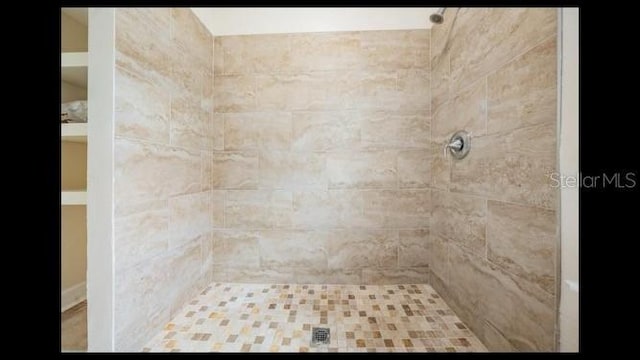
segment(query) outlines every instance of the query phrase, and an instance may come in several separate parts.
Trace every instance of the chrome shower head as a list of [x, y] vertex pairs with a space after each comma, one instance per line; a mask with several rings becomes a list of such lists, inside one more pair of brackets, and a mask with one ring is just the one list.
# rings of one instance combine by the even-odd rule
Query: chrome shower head
[[444, 20], [443, 13], [444, 15], [445, 8], [439, 8], [435, 13], [431, 14], [429, 18], [432, 23], [437, 24], [441, 24]]

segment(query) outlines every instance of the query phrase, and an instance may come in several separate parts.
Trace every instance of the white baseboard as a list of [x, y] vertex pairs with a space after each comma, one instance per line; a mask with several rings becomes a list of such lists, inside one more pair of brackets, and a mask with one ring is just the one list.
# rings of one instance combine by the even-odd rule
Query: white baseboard
[[61, 312], [63, 312], [86, 299], [86, 282], [82, 282], [73, 286], [62, 291], [61, 302]]

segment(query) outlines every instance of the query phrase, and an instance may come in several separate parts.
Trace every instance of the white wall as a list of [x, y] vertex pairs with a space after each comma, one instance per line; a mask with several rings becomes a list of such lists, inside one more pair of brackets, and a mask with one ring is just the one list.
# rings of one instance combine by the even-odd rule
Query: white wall
[[[579, 308], [578, 293], [579, 275], [578, 271], [579, 229], [578, 224], [579, 187], [561, 188], [561, 212], [560, 216], [561, 232], [561, 290], [559, 318], [560, 332], [560, 351], [567, 352], [578, 351]], [[559, 170], [562, 175], [578, 177], [579, 166], [578, 132], [579, 128], [578, 115], [578, 71], [578, 61], [579, 21], [577, 8], [563, 8], [561, 19], [562, 60], [561, 65], [561, 117], [559, 159]]]
[[201, 21], [214, 36], [253, 34], [339, 31], [425, 29], [430, 28], [431, 24], [428, 18], [438, 8], [191, 8]]

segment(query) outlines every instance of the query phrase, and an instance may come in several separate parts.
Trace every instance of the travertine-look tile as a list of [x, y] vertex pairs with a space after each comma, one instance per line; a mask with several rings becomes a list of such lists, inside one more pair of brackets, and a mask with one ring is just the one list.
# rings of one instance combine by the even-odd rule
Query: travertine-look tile
[[[454, 309], [463, 319], [468, 316], [467, 321], [474, 320], [469, 324], [473, 330], [483, 334], [487, 327], [491, 327], [495, 330], [493, 336], [489, 336], [484, 340], [493, 340], [498, 333], [502, 341], [487, 344], [490, 349], [506, 351], [553, 351], [554, 327], [554, 301], [552, 296], [541, 290], [528, 285], [497, 267], [472, 255], [467, 254], [456, 246], [450, 246], [450, 266], [451, 286], [455, 299], [452, 303], [463, 304], [465, 315]], [[481, 328], [475, 330], [476, 325]]]
[[396, 152], [392, 151], [374, 151], [362, 152], [349, 152], [331, 153], [327, 154], [326, 166], [329, 188], [394, 188], [397, 184], [397, 179]]
[[176, 316], [177, 312], [204, 287], [203, 278], [200, 271], [202, 266], [201, 241], [192, 241], [181, 247], [172, 250], [168, 255], [170, 257], [169, 266], [171, 276], [168, 282], [168, 299], [170, 302], [170, 313], [171, 317]]
[[245, 151], [241, 152], [213, 152], [212, 157], [212, 163], [213, 179], [212, 188], [217, 189], [253, 189], [257, 188], [258, 178], [258, 153], [254, 151]]
[[335, 269], [297, 268], [295, 269], [290, 269], [290, 273], [295, 272], [295, 279], [298, 284], [306, 283], [323, 284], [358, 284], [362, 283], [362, 269]]
[[258, 229], [281, 228], [291, 228], [292, 206], [292, 194], [290, 191], [272, 190], [232, 190], [226, 192], [225, 207], [225, 226], [228, 228], [243, 228]]
[[216, 112], [226, 113], [231, 112], [244, 112], [256, 110], [256, 97], [255, 80], [253, 76], [243, 75], [218, 75], [216, 74], [214, 78], [214, 108]]
[[386, 268], [397, 267], [398, 237], [397, 231], [391, 230], [333, 230], [328, 233], [327, 245], [328, 255], [328, 266], [333, 269], [348, 269], [369, 267], [376, 268]]
[[423, 283], [427, 281], [429, 275], [429, 271], [428, 267], [414, 267], [410, 268], [382, 269], [362, 269], [362, 283], [367, 284], [387, 284], [410, 283]]
[[133, 265], [162, 253], [168, 248], [168, 243], [169, 213], [166, 199], [148, 202], [145, 210], [116, 218], [114, 224], [114, 255], [118, 262], [120, 268], [128, 268]]
[[398, 182], [399, 188], [425, 188], [430, 186], [431, 182], [432, 153], [430, 149], [422, 149], [420, 150], [407, 150], [399, 151], [397, 160]]
[[460, 8], [450, 7], [446, 7], [444, 14], [443, 23], [436, 26], [432, 26], [430, 30], [431, 50], [431, 64], [433, 70], [433, 63], [438, 60], [438, 58], [444, 54], [448, 53], [451, 43], [450, 41], [452, 28], [456, 21], [457, 14]]
[[213, 261], [214, 265], [224, 265], [230, 267], [241, 267], [247, 269], [255, 269], [259, 267], [258, 243], [259, 239], [258, 233], [254, 230], [246, 230], [234, 229], [232, 230], [215, 230], [211, 232], [213, 248]]
[[201, 182], [202, 190], [205, 191], [210, 190], [212, 185], [213, 180], [212, 159], [211, 153], [208, 151], [201, 151]]
[[317, 70], [337, 70], [352, 69], [361, 67], [363, 62], [360, 50], [360, 37], [358, 32], [329, 32], [325, 33], [299, 33], [290, 35], [291, 45], [291, 61], [290, 68], [281, 66], [281, 70], [295, 72], [305, 72]]
[[270, 151], [264, 151], [260, 153], [259, 170], [259, 187], [267, 189], [296, 189], [311, 188], [326, 189], [327, 185], [326, 164], [326, 155], [322, 153], [306, 152]]
[[363, 192], [363, 214], [369, 226], [373, 228], [379, 227], [388, 228], [423, 228], [429, 226], [429, 222], [431, 210], [431, 190], [368, 190]]
[[225, 190], [213, 190], [209, 192], [211, 195], [210, 202], [210, 206], [211, 224], [213, 228], [224, 228], [225, 212]]
[[436, 59], [432, 60], [431, 67], [431, 108], [433, 112], [444, 103], [450, 100], [451, 94], [450, 72], [449, 63], [449, 53], [448, 51], [439, 55]]
[[352, 108], [358, 99], [360, 89], [356, 73], [341, 71], [318, 71], [299, 74], [259, 75], [255, 77], [256, 84], [257, 108], [262, 111], [281, 110], [314, 110], [312, 111], [347, 109]]
[[[262, 267], [285, 267], [300, 268], [323, 269], [327, 269], [327, 237], [326, 233], [320, 231], [286, 230], [261, 230], [259, 233], [259, 245], [260, 263]], [[295, 253], [295, 257], [290, 255]]]
[[189, 52], [189, 56], [192, 62], [192, 66], [196, 66], [206, 68], [210, 68], [213, 61], [212, 57], [213, 55], [213, 43], [211, 34], [190, 9], [184, 8], [171, 8], [171, 15], [172, 19], [171, 28], [171, 37], [173, 42], [177, 44], [179, 48]]
[[361, 48], [365, 66], [370, 69], [391, 70], [414, 68], [428, 69], [430, 59], [429, 48], [430, 42], [428, 30], [399, 30], [397, 31], [363, 31], [359, 33]]
[[271, 150], [288, 150], [290, 146], [292, 129], [291, 114], [286, 112], [262, 112], [260, 113], [228, 113], [224, 115], [224, 146], [226, 150], [256, 150], [260, 149]]
[[[127, 207], [144, 201], [161, 199], [172, 196], [200, 191], [201, 187], [201, 165], [200, 152], [192, 152], [184, 149], [161, 145], [145, 143], [116, 138], [114, 146], [114, 157], [115, 179], [114, 184], [116, 216], [125, 211]], [[151, 175], [155, 179], [162, 179], [162, 181], [148, 181]]]
[[361, 95], [357, 104], [357, 108], [372, 110], [383, 110], [404, 113], [409, 113], [428, 112], [430, 108], [430, 80], [429, 71], [417, 69], [409, 69], [409, 70], [386, 72], [364, 72], [360, 73], [360, 77]]
[[163, 143], [169, 143], [170, 92], [164, 88], [161, 78], [157, 76], [149, 77], [148, 71], [142, 70], [140, 65], [136, 64], [127, 69], [119, 66], [115, 68], [115, 86], [118, 90], [115, 94], [114, 115], [114, 131], [116, 135], [126, 137], [153, 141]]
[[399, 267], [428, 267], [429, 265], [428, 259], [429, 253], [428, 247], [429, 241], [429, 229], [418, 229], [414, 230], [399, 230], [399, 246], [398, 263]]
[[292, 219], [293, 227], [302, 229], [325, 228], [333, 228], [362, 227], [363, 222], [362, 211], [362, 193], [356, 190], [304, 190], [293, 192], [293, 215]]
[[427, 148], [429, 143], [431, 119], [425, 112], [407, 115], [383, 111], [364, 111], [360, 113], [361, 133], [361, 143], [363, 148], [372, 149], [403, 148]]
[[168, 204], [169, 206], [169, 249], [181, 246], [186, 243], [199, 239], [207, 234], [211, 230], [210, 197], [210, 192], [199, 192], [201, 193], [188, 194], [169, 198]]
[[489, 97], [488, 120], [487, 126], [489, 133], [505, 131], [524, 126], [538, 124], [555, 124], [557, 108], [557, 57], [556, 36], [552, 37], [511, 62], [488, 77], [488, 93]]
[[[445, 286], [449, 286], [449, 253], [447, 240], [442, 238], [435, 232], [432, 230], [428, 238], [429, 242], [427, 249], [427, 259], [432, 275], [437, 276], [439, 281]], [[432, 228], [435, 228], [437, 223], [434, 216], [432, 223]]]
[[210, 137], [209, 129], [211, 117], [209, 112], [202, 109], [200, 105], [200, 99], [194, 99], [192, 95], [187, 93], [182, 93], [178, 95], [174, 94], [171, 98], [171, 124], [170, 135], [172, 145], [177, 146], [194, 149], [205, 150], [210, 150], [212, 147], [212, 138]]
[[228, 36], [216, 37], [216, 47], [215, 51], [219, 52], [220, 64], [216, 69], [216, 74], [226, 75], [235, 74], [259, 74], [278, 73], [288, 70], [292, 65], [292, 61], [290, 41], [291, 34], [266, 34], [267, 35], [235, 36]]
[[292, 140], [292, 149], [298, 151], [323, 151], [356, 149], [360, 144], [361, 131], [360, 118], [355, 111], [344, 110], [344, 111], [302, 112], [294, 112], [292, 115], [293, 135]]
[[521, 203], [550, 208], [554, 207], [556, 203], [557, 189], [553, 188], [550, 175], [556, 169], [556, 126], [555, 124], [529, 127], [515, 130], [507, 133], [477, 137], [473, 139], [473, 149], [463, 161], [453, 161], [451, 173], [451, 188], [455, 191], [471, 193], [495, 199]]
[[449, 119], [450, 121], [443, 124], [439, 124], [439, 130], [451, 135], [458, 130], [465, 130], [473, 136], [480, 136], [486, 134], [487, 122], [487, 85], [485, 77], [481, 79], [471, 85], [458, 93], [453, 100], [454, 112], [453, 118]]
[[200, 265], [201, 263], [200, 271], [200, 275], [205, 283], [206, 284], [210, 283], [213, 279], [213, 260], [214, 256], [213, 251], [213, 238], [210, 232], [201, 238], [200, 244], [201, 248], [200, 252], [201, 256]]
[[494, 201], [489, 201], [488, 208], [487, 239], [488, 243], [487, 256], [489, 260], [501, 266], [510, 272], [536, 284], [551, 294], [555, 294], [555, 250], [557, 241], [556, 232], [556, 215], [555, 211]]
[[439, 191], [432, 191], [432, 231], [447, 239], [464, 247], [478, 256], [484, 256], [486, 252], [486, 240], [485, 235], [487, 223], [487, 199], [461, 194]]
[[[210, 118], [209, 136], [211, 137], [211, 145], [213, 150], [221, 151], [224, 150], [224, 145], [225, 141], [224, 136], [225, 129], [224, 118], [224, 113], [213, 113], [212, 111]], [[213, 109], [213, 104], [210, 108]]]
[[509, 60], [556, 33], [557, 9], [551, 8], [463, 8], [459, 11], [453, 30], [450, 55], [452, 84], [455, 94], [461, 89], [469, 85], [477, 79], [500, 67]]

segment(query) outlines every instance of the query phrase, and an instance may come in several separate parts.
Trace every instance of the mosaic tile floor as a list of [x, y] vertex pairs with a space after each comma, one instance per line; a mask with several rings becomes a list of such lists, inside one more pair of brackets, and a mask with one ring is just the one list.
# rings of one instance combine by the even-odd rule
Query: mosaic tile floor
[[[488, 351], [485, 347], [430, 286], [422, 284], [418, 285], [284, 285], [213, 283], [183, 309], [143, 350], [155, 352], [173, 351], [192, 352], [424, 352], [463, 352]], [[330, 345], [310, 345], [312, 327], [328, 327], [330, 331]]]

